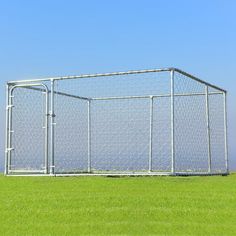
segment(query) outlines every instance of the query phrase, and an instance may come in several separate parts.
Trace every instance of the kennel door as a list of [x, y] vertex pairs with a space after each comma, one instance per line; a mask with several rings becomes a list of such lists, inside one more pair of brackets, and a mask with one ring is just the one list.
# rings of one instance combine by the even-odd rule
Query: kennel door
[[47, 86], [44, 84], [21, 84], [13, 86], [10, 90], [9, 97], [9, 135], [8, 133], [9, 140], [8, 144], [9, 148], [8, 161], [8, 172], [13, 174], [22, 173], [32, 174], [43, 173], [48, 174], [48, 129], [49, 105], [48, 96], [49, 92]]

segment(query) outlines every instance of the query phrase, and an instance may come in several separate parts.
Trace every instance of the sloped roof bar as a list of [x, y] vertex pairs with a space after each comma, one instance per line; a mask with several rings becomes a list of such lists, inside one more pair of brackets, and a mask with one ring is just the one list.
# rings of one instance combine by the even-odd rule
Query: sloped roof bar
[[194, 80], [198, 82], [206, 85], [213, 88], [221, 91], [225, 93], [227, 92], [227, 91], [217, 86], [211, 84], [196, 77], [188, 73], [176, 68], [173, 68], [173, 70], [188, 77], [189, 77]]

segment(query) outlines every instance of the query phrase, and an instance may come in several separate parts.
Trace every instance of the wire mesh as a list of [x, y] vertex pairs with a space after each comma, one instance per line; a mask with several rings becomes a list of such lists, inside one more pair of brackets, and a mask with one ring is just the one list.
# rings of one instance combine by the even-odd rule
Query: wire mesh
[[169, 97], [160, 97], [158, 98], [154, 98], [153, 103], [153, 135], [152, 168], [153, 171], [167, 172], [171, 172], [171, 168], [172, 164], [171, 160], [171, 98]]
[[149, 129], [149, 99], [118, 99], [114, 100], [92, 101], [91, 106], [91, 163], [92, 171], [148, 171]]
[[174, 114], [175, 126], [175, 151], [176, 167], [176, 171], [183, 172], [208, 172], [208, 149], [207, 128], [206, 105], [205, 85], [201, 84], [196, 81], [192, 80], [185, 76], [178, 73], [176, 73], [175, 80], [175, 93], [179, 94], [183, 93], [196, 94], [201, 94], [203, 95], [180, 96], [175, 96], [174, 100], [175, 106]]
[[227, 171], [224, 156], [225, 158], [225, 153], [224, 126], [224, 99], [223, 94], [211, 94], [213, 95], [209, 95], [209, 107], [210, 129], [210, 133], [211, 149], [212, 167], [212, 171], [215, 172], [225, 172]]
[[136, 96], [140, 96], [161, 95], [168, 94], [170, 90], [169, 87], [169, 73], [165, 72], [159, 72], [157, 73], [148, 73], [138, 74], [122, 75], [104, 76], [88, 78], [72, 79], [66, 80], [62, 80], [58, 81], [58, 87], [61, 92], [88, 98], [104, 98], [117, 97]]
[[46, 126], [45, 121], [45, 109], [46, 103], [45, 96], [45, 92], [41, 91], [34, 90], [27, 88], [19, 88], [14, 89], [12, 100], [13, 104], [12, 111], [12, 130], [10, 130], [12, 138], [12, 143], [11, 162], [9, 168], [12, 170], [28, 170], [26, 171], [35, 170], [45, 170], [45, 130]]
[[87, 171], [87, 149], [88, 151], [87, 145], [88, 135], [87, 128], [88, 124], [87, 111], [87, 101], [62, 95], [56, 95], [55, 104], [55, 115], [56, 113], [55, 122], [55, 171], [58, 173], [66, 172], [70, 173], [83, 172]]

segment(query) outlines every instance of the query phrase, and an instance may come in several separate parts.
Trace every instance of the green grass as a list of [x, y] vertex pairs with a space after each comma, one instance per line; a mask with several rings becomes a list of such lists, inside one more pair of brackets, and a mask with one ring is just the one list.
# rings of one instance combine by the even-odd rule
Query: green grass
[[27, 235], [54, 236], [65, 235], [187, 235], [236, 235], [236, 173], [226, 177], [219, 176], [205, 177], [125, 177], [119, 178], [97, 177], [8, 177], [0, 176], [0, 235], [17, 235], [22, 236]]

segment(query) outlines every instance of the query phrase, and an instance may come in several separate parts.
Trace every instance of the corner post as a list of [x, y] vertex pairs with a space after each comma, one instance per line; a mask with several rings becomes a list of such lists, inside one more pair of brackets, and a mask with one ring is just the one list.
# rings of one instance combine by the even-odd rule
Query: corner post
[[208, 152], [208, 173], [212, 173], [212, 168], [211, 151], [211, 147], [210, 126], [209, 109], [209, 89], [207, 85], [205, 87], [205, 93], [206, 109], [206, 116], [207, 132], [207, 136]]
[[9, 87], [8, 98], [8, 108], [7, 106], [8, 114], [8, 140], [7, 157], [7, 163], [8, 169], [7, 167], [8, 174], [11, 170], [12, 156], [13, 147], [12, 146], [12, 136], [13, 132], [12, 125], [12, 118], [13, 100], [13, 96], [14, 86], [10, 88]]
[[229, 174], [229, 170], [228, 157], [228, 134], [227, 119], [227, 95], [225, 90], [224, 95], [224, 133], [225, 149], [225, 162], [226, 170], [226, 174]]
[[171, 110], [171, 163], [172, 161], [171, 170], [172, 174], [175, 174], [175, 123], [174, 114], [175, 110], [174, 93], [175, 93], [174, 88], [174, 73], [175, 69], [174, 68], [170, 70], [171, 78]]
[[6, 118], [5, 131], [5, 167], [4, 174], [7, 175], [8, 175], [8, 152], [9, 152], [8, 148], [8, 144], [9, 128], [9, 86], [7, 83], [6, 88], [6, 113], [5, 120]]
[[55, 169], [54, 152], [54, 144], [55, 140], [54, 129], [55, 121], [54, 100], [54, 96], [55, 90], [54, 92], [55, 83], [54, 79], [51, 79], [51, 100], [50, 116], [51, 120], [50, 127], [51, 134], [50, 138], [51, 138], [50, 142], [51, 146], [51, 154], [50, 171], [50, 175], [54, 175], [55, 173]]

